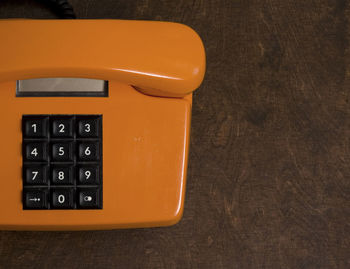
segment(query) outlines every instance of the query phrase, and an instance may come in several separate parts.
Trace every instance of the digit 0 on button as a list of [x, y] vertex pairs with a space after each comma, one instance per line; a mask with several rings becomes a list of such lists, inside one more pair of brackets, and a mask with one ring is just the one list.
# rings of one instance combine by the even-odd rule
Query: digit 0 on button
[[70, 209], [74, 208], [74, 190], [73, 188], [71, 189], [53, 189], [51, 192], [51, 204], [54, 209]]

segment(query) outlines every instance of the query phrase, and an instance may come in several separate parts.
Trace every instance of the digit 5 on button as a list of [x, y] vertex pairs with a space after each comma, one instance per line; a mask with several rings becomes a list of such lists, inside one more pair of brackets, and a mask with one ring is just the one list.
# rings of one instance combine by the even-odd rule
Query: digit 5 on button
[[72, 161], [73, 157], [72, 158], [73, 154], [72, 149], [73, 148], [72, 143], [67, 142], [65, 143], [56, 143], [52, 144], [52, 159], [55, 161]]

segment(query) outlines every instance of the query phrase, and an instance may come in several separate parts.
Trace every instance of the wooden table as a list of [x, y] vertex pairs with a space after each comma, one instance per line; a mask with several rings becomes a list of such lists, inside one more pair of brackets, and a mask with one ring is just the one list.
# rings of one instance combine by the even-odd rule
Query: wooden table
[[[149, 229], [84, 232], [0, 232], [0, 268], [244, 268], [350, 268], [350, 44], [350, 7], [346, 1], [236, 0], [117, 0], [71, 1], [79, 18], [113, 18], [176, 21], [192, 26], [201, 36], [206, 46], [208, 68], [205, 81], [194, 97], [193, 118], [186, 200], [183, 220], [174, 227]], [[56, 18], [44, 5], [35, 1], [17, 1], [1, 0], [0, 5], [0, 17]]]

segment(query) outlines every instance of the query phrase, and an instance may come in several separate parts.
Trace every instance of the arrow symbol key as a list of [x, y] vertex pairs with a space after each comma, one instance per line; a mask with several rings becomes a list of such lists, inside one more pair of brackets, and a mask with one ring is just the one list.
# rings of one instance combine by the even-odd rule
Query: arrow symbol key
[[23, 198], [24, 206], [23, 204], [24, 209], [46, 209], [47, 207], [47, 202], [46, 195], [47, 197], [47, 192], [46, 190], [38, 189], [39, 190], [34, 189], [26, 190], [26, 188], [23, 192]]
[[38, 202], [42, 199], [38, 198], [30, 198], [29, 200], [31, 201]]

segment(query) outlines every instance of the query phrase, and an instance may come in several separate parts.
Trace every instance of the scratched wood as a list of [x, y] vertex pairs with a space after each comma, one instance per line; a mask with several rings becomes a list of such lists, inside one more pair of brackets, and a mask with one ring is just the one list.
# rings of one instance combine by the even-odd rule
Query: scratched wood
[[[318, 268], [350, 268], [350, 131], [349, 26], [350, 10], [348, 1], [334, 0], [303, 1], [281, 0], [134, 0], [100, 0], [80, 1], [71, 1], [79, 18], [113, 18], [176, 21], [192, 26], [202, 37], [206, 47], [208, 67], [205, 81], [194, 97], [191, 147], [184, 218], [178, 225], [167, 228], [86, 232], [0, 232], [0, 268], [7, 268]], [[45, 8], [43, 2], [1, 0], [0, 5], [0, 18], [20, 17], [33, 18], [55, 18], [54, 14]]]

